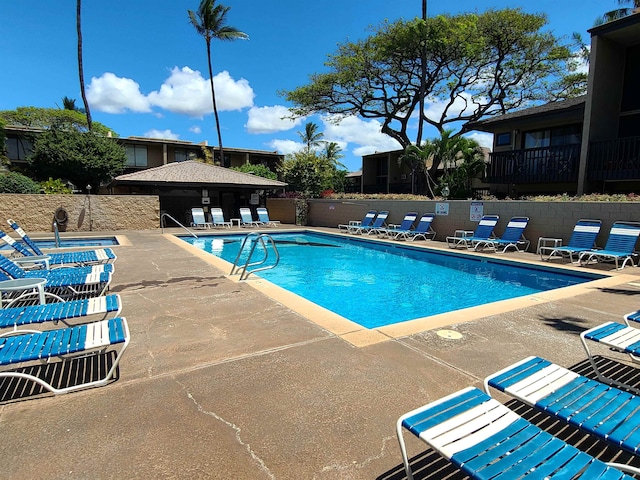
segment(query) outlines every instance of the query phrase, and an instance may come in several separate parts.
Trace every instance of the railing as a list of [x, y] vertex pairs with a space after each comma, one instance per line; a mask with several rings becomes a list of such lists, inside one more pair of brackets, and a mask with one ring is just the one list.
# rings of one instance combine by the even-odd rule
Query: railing
[[[241, 281], [246, 280], [251, 273], [271, 269], [278, 265], [280, 258], [275, 242], [271, 236], [267, 234], [262, 234], [255, 232], [247, 234], [243, 240], [231, 270], [230, 275], [239, 274]], [[247, 243], [252, 237], [256, 237], [254, 241], [249, 241], [250, 249], [248, 255], [243, 266], [239, 267], [238, 263]], [[250, 263], [256, 248], [260, 243], [264, 256], [262, 260]], [[275, 262], [271, 265], [266, 265], [269, 256], [269, 250], [265, 244], [265, 240], [270, 243], [275, 254]], [[247, 269], [252, 266], [264, 265], [264, 266], [251, 270]]]
[[568, 146], [549, 147], [501, 152], [495, 152], [490, 154], [491, 161], [487, 171], [486, 183], [542, 183], [565, 182], [576, 182], [578, 177], [578, 170], [580, 154], [580, 145], [566, 145]]
[[164, 233], [165, 224], [164, 221], [165, 217], [167, 217], [173, 221], [179, 226], [189, 233], [189, 234], [195, 238], [199, 237], [192, 231], [186, 227], [181, 223], [169, 214], [167, 213], [162, 213], [160, 221], [161, 225], [162, 233]]
[[589, 150], [587, 176], [589, 180], [611, 181], [612, 180], [636, 180], [640, 179], [640, 137], [630, 137], [606, 141], [594, 142], [590, 143]]
[[53, 223], [54, 237], [55, 247], [58, 248], [60, 247], [60, 242], [61, 244], [58, 226], [56, 221], [54, 219]]

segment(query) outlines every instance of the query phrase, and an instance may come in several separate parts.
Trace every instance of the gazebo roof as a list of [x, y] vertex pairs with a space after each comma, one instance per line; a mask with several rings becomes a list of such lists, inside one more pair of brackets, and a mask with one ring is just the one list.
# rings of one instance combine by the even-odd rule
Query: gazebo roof
[[283, 188], [288, 184], [276, 180], [272, 180], [251, 174], [239, 172], [231, 169], [212, 165], [196, 161], [184, 161], [171, 163], [133, 173], [121, 175], [115, 178], [116, 183], [159, 184], [179, 184], [229, 186], [269, 189], [274, 188]]

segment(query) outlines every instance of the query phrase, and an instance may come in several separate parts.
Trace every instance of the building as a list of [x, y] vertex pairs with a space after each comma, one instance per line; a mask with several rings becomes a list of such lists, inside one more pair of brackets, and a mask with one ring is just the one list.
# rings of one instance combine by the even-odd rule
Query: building
[[590, 29], [591, 51], [587, 94], [581, 97], [531, 108], [476, 122], [471, 125], [473, 129], [494, 133], [494, 143], [486, 179], [496, 193], [505, 195], [569, 193], [574, 194], [597, 192], [613, 193], [638, 191], [640, 187], [640, 75], [640, 17], [638, 13]]

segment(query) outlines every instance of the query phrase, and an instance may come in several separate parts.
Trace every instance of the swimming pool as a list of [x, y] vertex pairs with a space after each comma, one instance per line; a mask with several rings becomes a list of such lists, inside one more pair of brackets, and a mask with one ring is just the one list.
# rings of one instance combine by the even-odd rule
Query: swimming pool
[[[37, 246], [42, 249], [61, 248], [100, 247], [105, 247], [119, 245], [116, 236], [112, 237], [95, 237], [73, 238], [62, 238], [57, 247], [54, 239], [32, 239]], [[11, 246], [4, 244], [0, 245], [0, 250], [12, 250]], [[24, 246], [24, 242], [20, 241], [21, 242]]]
[[[299, 233], [275, 233], [271, 235], [276, 242], [281, 258], [278, 267], [255, 274], [267, 280], [367, 328], [375, 328], [400, 322], [541, 292], [600, 279], [602, 275], [588, 273], [566, 273], [553, 268], [535, 267], [494, 258], [469, 258], [460, 254], [429, 250], [405, 244], [392, 244], [372, 241], [359, 237], [343, 237], [313, 232]], [[235, 259], [244, 235], [220, 235], [222, 236], [179, 237], [184, 241], [232, 263]]]

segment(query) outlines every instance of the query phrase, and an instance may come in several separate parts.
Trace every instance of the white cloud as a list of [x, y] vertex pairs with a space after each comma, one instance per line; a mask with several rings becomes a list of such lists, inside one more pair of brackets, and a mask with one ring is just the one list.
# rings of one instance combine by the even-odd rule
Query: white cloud
[[162, 130], [152, 129], [152, 130], [145, 132], [143, 136], [149, 138], [163, 139], [174, 140], [179, 140], [179, 134], [175, 134], [168, 129], [166, 130]]
[[305, 118], [290, 119], [291, 113], [287, 107], [279, 105], [274, 106], [260, 107], [252, 107], [248, 112], [248, 120], [245, 126], [249, 134], [260, 134], [271, 133], [289, 130], [302, 124], [305, 120]]
[[[148, 94], [150, 104], [175, 113], [188, 115], [194, 117], [201, 117], [212, 112], [211, 88], [209, 80], [203, 78], [200, 72], [186, 67], [181, 68], [175, 67], [171, 70], [171, 74], [159, 89]], [[223, 71], [214, 77], [214, 85], [216, 92], [217, 111], [239, 110], [253, 105], [254, 93], [247, 80], [241, 79], [237, 82], [232, 79], [227, 71]]]
[[[476, 107], [472, 99], [472, 95], [465, 92], [456, 97], [452, 105], [447, 109], [447, 118], [454, 118], [461, 114], [466, 109], [467, 113], [473, 112]], [[430, 103], [425, 103], [425, 114], [428, 118], [435, 119], [440, 119], [450, 100], [435, 100]], [[479, 100], [482, 102], [485, 100], [481, 99]]]
[[365, 151], [371, 153], [396, 150], [401, 148], [400, 144], [389, 136], [381, 132], [381, 124], [375, 120], [365, 120], [352, 116], [341, 119], [336, 122], [327, 117], [323, 118], [324, 128], [324, 139], [327, 141], [332, 141], [345, 146], [349, 143], [354, 143], [358, 145], [353, 151], [354, 154], [361, 155], [359, 152]]
[[463, 136], [476, 141], [480, 146], [491, 149], [493, 146], [493, 134], [484, 132], [474, 132]]
[[118, 77], [114, 74], [110, 72], [106, 72], [100, 77], [93, 77], [87, 89], [87, 99], [93, 109], [108, 113], [117, 114], [126, 112], [127, 110], [135, 112], [147, 112], [151, 111], [148, 99], [140, 92], [140, 85], [131, 79]]
[[268, 145], [272, 148], [277, 151], [281, 154], [287, 155], [301, 150], [304, 148], [304, 144], [291, 140], [282, 140], [276, 139], [271, 141]]
[[190, 126], [189, 131], [196, 134], [200, 134], [202, 130], [201, 131], [201, 127], [195, 125], [191, 127]]

